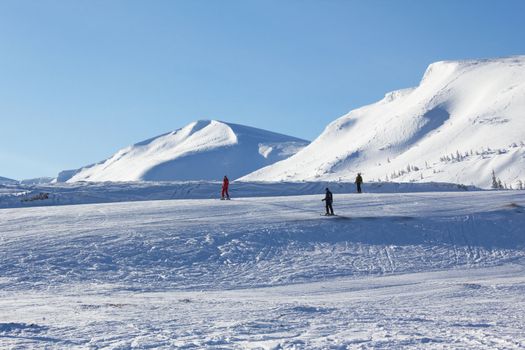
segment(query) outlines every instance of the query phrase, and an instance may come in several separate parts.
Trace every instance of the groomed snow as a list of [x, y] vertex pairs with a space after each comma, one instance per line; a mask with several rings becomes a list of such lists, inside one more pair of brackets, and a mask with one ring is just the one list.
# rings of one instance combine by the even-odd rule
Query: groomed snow
[[423, 348], [517, 348], [525, 346], [523, 327], [525, 320], [525, 195], [519, 191], [479, 192], [334, 194], [336, 217], [323, 217], [322, 195], [233, 199], [229, 201], [202, 199], [0, 209], [0, 348], [207, 348], [214, 349]]
[[[222, 182], [216, 181], [194, 181], [190, 182], [100, 182], [89, 183], [82, 182], [35, 185], [20, 184], [0, 186], [0, 208], [8, 208], [42, 206], [81, 204], [174, 199], [204, 199], [219, 198]], [[278, 182], [274, 183], [240, 182], [232, 181], [229, 190], [231, 197], [257, 197], [303, 195], [323, 193], [327, 186], [338, 193], [355, 193], [355, 184], [339, 182], [335, 183], [325, 182], [302, 182], [294, 183]], [[463, 191], [480, 189], [445, 183], [390, 183], [368, 183], [363, 186], [366, 192], [379, 193], [407, 192]]]

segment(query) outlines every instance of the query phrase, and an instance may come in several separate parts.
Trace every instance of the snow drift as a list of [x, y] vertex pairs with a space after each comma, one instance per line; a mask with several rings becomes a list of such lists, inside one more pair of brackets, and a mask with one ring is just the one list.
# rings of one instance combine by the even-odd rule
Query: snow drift
[[226, 174], [232, 178], [236, 178], [290, 156], [308, 144], [305, 140], [250, 127], [213, 120], [200, 120], [192, 123], [178, 130], [126, 147], [102, 162], [76, 170], [70, 170], [60, 173], [57, 179], [60, 182], [88, 181], [92, 182], [109, 181], [162, 181], [185, 180], [219, 180]]
[[492, 170], [505, 186], [522, 187], [525, 180], [525, 56], [496, 59], [438, 62], [430, 65], [418, 87], [388, 93], [381, 101], [352, 111], [328, 125], [322, 134], [308, 146], [290, 158], [250, 174], [241, 180], [249, 181], [353, 180], [358, 172], [364, 173], [365, 179], [402, 182], [452, 182], [489, 188], [492, 183]]

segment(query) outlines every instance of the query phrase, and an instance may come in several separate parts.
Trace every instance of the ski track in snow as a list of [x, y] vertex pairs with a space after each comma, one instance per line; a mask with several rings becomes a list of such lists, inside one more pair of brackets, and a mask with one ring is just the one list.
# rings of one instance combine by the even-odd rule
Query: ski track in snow
[[486, 192], [337, 195], [334, 203], [335, 217], [318, 216], [324, 209], [320, 196], [241, 198], [230, 201], [208, 200], [178, 200], [9, 209], [0, 209], [0, 348], [100, 348], [117, 349], [150, 348], [276, 349], [357, 348], [517, 348], [525, 346], [523, 330], [525, 323], [525, 197], [521, 192]]

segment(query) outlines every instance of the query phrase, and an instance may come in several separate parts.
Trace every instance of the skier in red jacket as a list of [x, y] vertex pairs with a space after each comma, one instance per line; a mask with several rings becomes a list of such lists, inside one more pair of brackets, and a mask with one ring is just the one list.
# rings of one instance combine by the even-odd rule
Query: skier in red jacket
[[[228, 199], [228, 200], [230, 199], [228, 191], [229, 184], [229, 180], [228, 180], [227, 176], [224, 176], [223, 180], [221, 196], [221, 200]], [[226, 193], [226, 197], [225, 199], [225, 195]]]

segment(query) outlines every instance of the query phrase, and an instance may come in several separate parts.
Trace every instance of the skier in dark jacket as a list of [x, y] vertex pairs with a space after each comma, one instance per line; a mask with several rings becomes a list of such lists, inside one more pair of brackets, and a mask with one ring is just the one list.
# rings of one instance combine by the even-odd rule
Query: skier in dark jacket
[[325, 198], [321, 200], [324, 201], [325, 201], [326, 210], [326, 214], [324, 215], [334, 215], [333, 206], [332, 208], [333, 199], [333, 195], [329, 188], [326, 188]]
[[223, 200], [225, 199], [225, 195], [226, 195], [226, 199], [228, 199], [229, 201], [230, 197], [228, 191], [229, 184], [229, 180], [226, 175], [225, 177], [224, 175], [222, 187], [221, 198]]
[[358, 173], [358, 174], [355, 181], [357, 189], [357, 193], [362, 193], [361, 186], [361, 185], [363, 182], [363, 181], [362, 177], [360, 173]]

